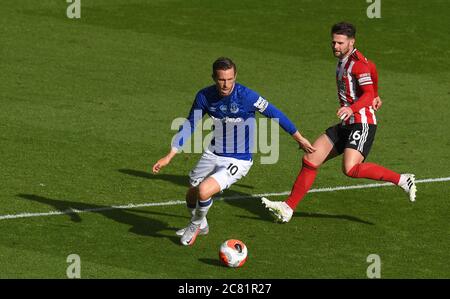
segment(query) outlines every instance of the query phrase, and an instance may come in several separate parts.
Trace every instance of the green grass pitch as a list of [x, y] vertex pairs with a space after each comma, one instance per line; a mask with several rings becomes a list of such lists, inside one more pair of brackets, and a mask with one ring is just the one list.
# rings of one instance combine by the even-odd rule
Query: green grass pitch
[[[389, 187], [309, 194], [301, 203], [291, 222], [285, 225], [276, 224], [257, 199], [217, 200], [209, 212], [210, 234], [199, 237], [193, 247], [182, 247], [174, 232], [189, 222], [184, 204], [112, 210], [101, 210], [114, 205], [157, 203], [183, 199], [188, 183], [187, 173], [199, 159], [199, 154], [180, 154], [158, 176], [150, 173], [152, 164], [167, 152], [174, 132], [169, 128], [173, 119], [186, 116], [196, 92], [211, 83], [210, 65], [218, 56], [230, 56], [237, 64], [239, 82], [257, 91], [286, 113], [306, 137], [313, 140], [336, 121], [335, 59], [331, 55], [329, 32], [331, 25], [342, 20], [353, 22], [357, 28], [357, 47], [377, 64], [380, 80], [380, 92], [384, 105], [377, 115], [379, 122], [377, 136], [368, 160], [401, 172], [414, 172], [418, 179], [450, 177], [450, 140], [448, 116], [450, 112], [450, 70], [448, 40], [450, 35], [449, 2], [445, 0], [382, 0], [381, 18], [369, 19], [365, 13], [369, 4], [364, 0], [322, 1], [208, 0], [81, 0], [81, 19], [70, 19], [66, 17], [67, 1], [2, 0], [0, 4], [0, 159], [1, 171], [0, 216], [77, 209], [98, 209], [93, 212], [0, 220], [0, 278], [66, 278], [67, 256], [75, 253], [81, 257], [81, 278], [365, 278], [370, 253], [381, 256], [381, 278], [450, 278], [450, 241], [449, 236], [450, 182], [418, 184], [417, 200], [413, 205], [399, 188]], [[224, 193], [224, 197], [289, 191], [299, 170], [301, 154], [290, 137], [281, 132], [279, 162], [271, 165], [260, 165], [258, 153], [253, 167], [246, 177]], [[232, 269], [221, 266], [218, 260], [218, 246], [229, 237], [245, 241], [249, 249], [249, 259], [242, 269]], [[340, 172], [341, 159], [335, 159], [322, 167], [313, 188], [373, 183], [368, 180], [351, 180]]]

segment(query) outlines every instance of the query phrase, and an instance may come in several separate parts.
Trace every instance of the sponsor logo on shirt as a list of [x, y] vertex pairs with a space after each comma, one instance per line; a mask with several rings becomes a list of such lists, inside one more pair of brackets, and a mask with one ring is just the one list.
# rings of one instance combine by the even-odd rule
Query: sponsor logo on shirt
[[223, 118], [217, 118], [213, 116], [209, 116], [215, 121], [216, 121], [224, 123], [239, 123], [244, 121], [243, 118], [240, 117], [236, 118], [225, 117]]

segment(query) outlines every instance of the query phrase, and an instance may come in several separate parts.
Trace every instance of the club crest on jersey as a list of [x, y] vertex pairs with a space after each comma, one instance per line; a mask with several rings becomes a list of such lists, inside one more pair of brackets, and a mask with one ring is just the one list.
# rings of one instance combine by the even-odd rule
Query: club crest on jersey
[[233, 102], [232, 104], [231, 102], [230, 108], [230, 112], [234, 114], [238, 113], [239, 112], [239, 108], [237, 103]]
[[218, 108], [223, 112], [226, 113], [228, 109], [227, 105], [222, 105]]

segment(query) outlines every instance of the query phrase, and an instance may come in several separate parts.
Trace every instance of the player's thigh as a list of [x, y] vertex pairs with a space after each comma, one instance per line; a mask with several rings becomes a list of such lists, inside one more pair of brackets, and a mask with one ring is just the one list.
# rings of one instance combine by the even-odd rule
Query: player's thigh
[[235, 159], [231, 158], [220, 158], [216, 171], [210, 176], [217, 181], [220, 186], [220, 192], [228, 188], [233, 184], [242, 178], [247, 175], [253, 163], [252, 161], [248, 161]]
[[208, 151], [207, 151], [202, 154], [202, 155], [200, 159], [196, 165], [190, 172], [189, 174], [190, 184], [192, 187], [196, 187], [207, 177], [214, 171], [217, 166], [217, 156], [212, 153]]
[[312, 153], [306, 153], [304, 157], [305, 159], [315, 165], [319, 166], [322, 164], [326, 161], [333, 158], [339, 154], [334, 150], [334, 147], [332, 142], [331, 142], [329, 138], [326, 134], [322, 134], [313, 144], [313, 145], [316, 149], [316, 151]]
[[334, 147], [333, 148], [329, 154], [326, 158], [324, 162], [323, 163], [327, 162], [327, 161], [332, 159], [340, 155], [340, 153], [338, 153]]
[[364, 124], [354, 124], [351, 128], [351, 130], [348, 136], [345, 146], [343, 162], [343, 171], [347, 172], [355, 165], [363, 162], [367, 157], [370, 151], [375, 138], [376, 130], [377, 129], [376, 125]]
[[344, 151], [343, 158], [342, 162], [343, 161], [342, 165], [343, 169], [342, 169], [345, 174], [348, 174], [351, 169], [356, 165], [361, 163], [364, 161], [364, 157], [361, 152], [355, 149], [351, 148], [346, 148]]

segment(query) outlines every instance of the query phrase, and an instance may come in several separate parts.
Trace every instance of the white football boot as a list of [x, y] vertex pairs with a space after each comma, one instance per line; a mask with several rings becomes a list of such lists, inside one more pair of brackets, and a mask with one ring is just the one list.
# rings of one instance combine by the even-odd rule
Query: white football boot
[[[207, 235], [209, 232], [209, 226], [206, 218], [205, 216], [204, 222], [203, 220], [200, 226], [199, 236], [200, 235]], [[189, 227], [186, 227], [181, 229], [177, 231], [176, 230], [176, 235], [181, 236], [182, 236], [187, 229]]]
[[409, 194], [409, 198], [411, 202], [415, 202], [417, 188], [415, 184], [415, 175], [413, 174], [401, 174], [400, 180], [398, 186], [399, 186], [403, 189]]
[[281, 201], [271, 201], [264, 197], [260, 198], [267, 209], [268, 208], [276, 218], [276, 220], [282, 223], [286, 223], [290, 221], [292, 217], [293, 213], [293, 211], [285, 202]]
[[198, 224], [198, 225], [191, 222], [187, 228], [186, 229], [180, 240], [183, 245], [188, 246], [188, 245], [191, 246], [193, 245], [199, 233], [200, 229], [200, 224]]

